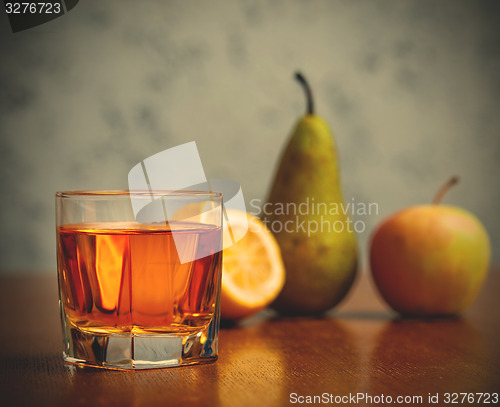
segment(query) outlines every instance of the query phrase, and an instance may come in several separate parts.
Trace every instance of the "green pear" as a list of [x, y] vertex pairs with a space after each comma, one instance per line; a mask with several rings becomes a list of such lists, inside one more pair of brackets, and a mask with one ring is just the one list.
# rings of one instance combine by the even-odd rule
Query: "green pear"
[[294, 315], [320, 314], [330, 309], [342, 300], [352, 285], [357, 271], [357, 243], [352, 221], [347, 217], [342, 195], [338, 160], [335, 143], [330, 129], [325, 121], [315, 114], [311, 89], [303, 76], [297, 72], [296, 79], [303, 85], [307, 99], [307, 112], [298, 122], [283, 154], [267, 201], [262, 207], [262, 218], [275, 236], [281, 250], [286, 272], [286, 281], [282, 291], [272, 306], [282, 313]]

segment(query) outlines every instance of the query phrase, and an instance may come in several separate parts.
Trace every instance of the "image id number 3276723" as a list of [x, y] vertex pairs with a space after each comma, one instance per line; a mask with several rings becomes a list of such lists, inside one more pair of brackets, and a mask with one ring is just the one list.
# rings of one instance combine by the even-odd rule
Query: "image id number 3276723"
[[489, 404], [498, 405], [499, 399], [499, 393], [443, 393], [443, 402], [446, 404], [471, 404], [475, 403], [480, 404]]
[[6, 2], [5, 5], [5, 9], [7, 14], [60, 14], [62, 10], [60, 2]]

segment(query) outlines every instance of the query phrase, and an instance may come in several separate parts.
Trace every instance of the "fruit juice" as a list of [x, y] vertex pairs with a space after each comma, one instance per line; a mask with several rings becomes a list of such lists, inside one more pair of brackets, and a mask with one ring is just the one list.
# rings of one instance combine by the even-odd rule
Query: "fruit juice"
[[[173, 221], [169, 224], [141, 224], [134, 222], [106, 222], [97, 224], [76, 224], [60, 226], [57, 230], [60, 296], [67, 323], [84, 332], [92, 333], [155, 334], [165, 333], [188, 334], [198, 331], [210, 323], [214, 315], [220, 275], [222, 253], [216, 249], [221, 247], [221, 228], [211, 225]], [[193, 261], [181, 263], [178, 253], [180, 249], [184, 255], [192, 252]], [[198, 259], [199, 253], [215, 253]]]

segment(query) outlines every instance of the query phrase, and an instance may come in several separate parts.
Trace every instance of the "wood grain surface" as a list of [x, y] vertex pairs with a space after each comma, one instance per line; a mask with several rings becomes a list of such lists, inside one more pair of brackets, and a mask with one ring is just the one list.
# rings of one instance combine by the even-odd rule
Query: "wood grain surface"
[[[48, 275], [8, 275], [0, 277], [0, 406], [183, 406], [279, 406], [296, 405], [293, 397], [321, 395], [346, 396], [361, 393], [371, 396], [423, 396], [423, 405], [428, 405], [428, 394], [439, 396], [439, 405], [443, 405], [446, 392], [500, 392], [500, 273], [492, 271], [476, 303], [460, 319], [418, 320], [401, 320], [387, 308], [374, 289], [369, 274], [362, 275], [345, 301], [325, 318], [279, 318], [269, 309], [235, 326], [222, 326], [219, 337], [219, 361], [208, 365], [141, 371], [116, 371], [88, 368], [78, 368], [64, 363], [62, 359], [62, 334], [60, 326], [55, 273]], [[362, 400], [356, 403], [333, 403], [329, 405], [376, 405]]]

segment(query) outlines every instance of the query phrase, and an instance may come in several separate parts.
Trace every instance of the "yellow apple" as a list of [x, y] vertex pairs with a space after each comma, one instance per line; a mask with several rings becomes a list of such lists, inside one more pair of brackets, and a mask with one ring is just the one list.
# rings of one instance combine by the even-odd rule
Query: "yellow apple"
[[396, 311], [404, 315], [413, 316], [446, 316], [459, 314], [471, 305], [480, 290], [488, 271], [491, 251], [489, 237], [481, 222], [472, 214], [459, 207], [440, 205], [441, 198], [451, 185], [457, 182], [456, 176], [442, 187], [435, 199], [433, 204], [410, 207], [395, 214], [383, 222], [374, 233], [371, 240], [370, 255], [371, 272], [376, 285], [385, 301]]

